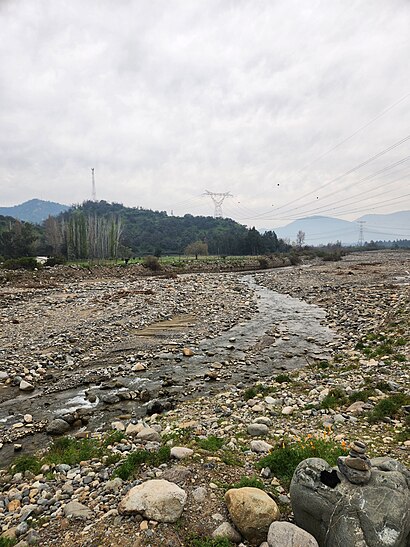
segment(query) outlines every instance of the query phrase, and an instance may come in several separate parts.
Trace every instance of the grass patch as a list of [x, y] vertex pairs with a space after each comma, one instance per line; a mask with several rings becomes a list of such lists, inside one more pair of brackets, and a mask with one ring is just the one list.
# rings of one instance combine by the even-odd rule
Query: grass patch
[[379, 389], [381, 391], [385, 393], [391, 391], [391, 387], [390, 386], [387, 382], [381, 381], [380, 381], [375, 384], [375, 389]]
[[236, 483], [228, 485], [227, 490], [232, 488], [236, 489], [246, 487], [250, 487], [257, 488], [262, 490], [266, 489], [264, 487], [264, 483], [255, 476], [250, 477], [244, 476], [242, 476], [240, 480]]
[[398, 393], [386, 398], [381, 400], [377, 404], [369, 414], [369, 422], [373, 423], [376, 422], [381, 421], [386, 418], [393, 418], [397, 416], [400, 412], [403, 406], [410, 404], [410, 396], [403, 393]]
[[402, 362], [406, 360], [405, 356], [399, 353], [397, 349], [407, 345], [408, 341], [404, 336], [396, 336], [395, 332], [388, 335], [384, 333], [369, 333], [358, 341], [354, 349], [360, 350], [367, 358], [379, 359], [386, 356], [390, 356], [391, 359], [395, 361]]
[[102, 444], [102, 446], [106, 448], [110, 445], [115, 445], [113, 444], [120, 443], [125, 437], [125, 436], [124, 432], [118, 430], [114, 430], [108, 434], [105, 438]]
[[347, 454], [341, 445], [330, 440], [322, 439], [318, 439], [311, 437], [305, 437], [296, 442], [285, 441], [275, 447], [270, 454], [262, 458], [257, 464], [257, 468], [261, 468], [268, 467], [274, 475], [288, 486], [292, 478], [294, 472], [299, 463], [305, 459], [314, 457], [324, 459], [332, 466], [336, 464], [338, 457]]
[[352, 403], [359, 401], [361, 401], [366, 402], [371, 396], [375, 396], [375, 389], [373, 388], [365, 388], [365, 389], [357, 391], [354, 392], [349, 395], [349, 401]]
[[292, 380], [289, 375], [285, 374], [280, 374], [276, 376], [275, 379], [276, 382], [281, 383], [292, 382]]
[[244, 463], [241, 458], [239, 458], [237, 454], [233, 451], [227, 450], [228, 451], [223, 451], [223, 453], [221, 457], [222, 462], [226, 465], [230, 466], [243, 467]]
[[14, 539], [3, 537], [0, 536], [0, 547], [13, 547], [15, 544], [16, 546], [17, 541], [18, 540]]
[[169, 433], [164, 434], [162, 438], [165, 443], [170, 440], [176, 443], [188, 444], [189, 442], [193, 440], [193, 427], [188, 427], [179, 430], [173, 431]]
[[104, 455], [104, 451], [97, 439], [76, 439], [69, 437], [60, 437], [62, 438], [55, 439], [49, 450], [45, 455], [43, 459], [44, 463], [53, 464], [62, 464], [75, 465], [80, 463], [81, 461], [90, 460], [94, 458], [100, 458]]
[[265, 386], [261, 384], [255, 384], [255, 385], [251, 387], [246, 389], [243, 396], [245, 400], [249, 400], [254, 398], [258, 396], [259, 395], [266, 395], [275, 391], [275, 388], [267, 386]]
[[156, 467], [169, 461], [171, 457], [170, 454], [170, 447], [166, 446], [162, 446], [158, 451], [154, 452], [143, 450], [136, 451], [129, 454], [123, 463], [115, 470], [113, 475], [122, 479], [126, 480], [133, 476], [138, 469], [144, 464], [148, 466], [152, 466]]
[[218, 538], [202, 537], [194, 535], [187, 539], [187, 547], [233, 547], [233, 544], [228, 539], [224, 538]]
[[334, 409], [346, 404], [348, 400], [343, 390], [339, 388], [335, 388], [330, 390], [329, 394], [325, 396], [321, 403], [320, 407], [324, 409]]
[[13, 473], [23, 473], [26, 471], [30, 471], [35, 475], [39, 474], [42, 464], [40, 460], [36, 456], [28, 455], [24, 455], [17, 458], [13, 463], [10, 469], [11, 469]]
[[222, 448], [224, 441], [222, 438], [217, 437], [213, 435], [211, 435], [205, 439], [196, 439], [196, 441], [199, 447], [205, 450], [212, 452], [214, 452]]
[[325, 370], [327, 369], [331, 366], [329, 362], [325, 360], [323, 360], [316, 364], [316, 367], [319, 369]]

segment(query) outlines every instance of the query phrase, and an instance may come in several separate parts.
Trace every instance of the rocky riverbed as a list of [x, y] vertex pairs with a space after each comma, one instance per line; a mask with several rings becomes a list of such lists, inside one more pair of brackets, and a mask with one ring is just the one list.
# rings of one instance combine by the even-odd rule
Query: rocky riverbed
[[[107, 455], [73, 465], [46, 465], [35, 475], [30, 472], [11, 474], [5, 469], [1, 474], [0, 521], [3, 532], [25, 538], [28, 527], [36, 530], [30, 534], [48, 546], [58, 537], [61, 545], [188, 545], [190, 532], [209, 536], [228, 516], [222, 496], [224, 485], [261, 473], [254, 467], [264, 451], [284, 440], [324, 435], [341, 444], [360, 438], [368, 443], [370, 456], [389, 455], [406, 463], [409, 456], [408, 416], [409, 406], [409, 320], [410, 254], [402, 252], [374, 252], [349, 255], [342, 262], [300, 266], [247, 274], [190, 274], [173, 277], [139, 277], [128, 271], [121, 276], [58, 277], [39, 282], [5, 283], [1, 291], [0, 462], [8, 466], [22, 448], [22, 455], [46, 444], [52, 433], [68, 433], [102, 439], [111, 428], [126, 431], [108, 450], [117, 457], [111, 461]], [[176, 525], [118, 513], [118, 504], [129, 489], [142, 480], [161, 477], [180, 484], [188, 495], [183, 514]], [[191, 449], [158, 466], [145, 464], [129, 481], [112, 477], [126, 455], [137, 450], [156, 451], [163, 445]], [[282, 508], [282, 518], [292, 519], [286, 485], [264, 469], [260, 478]], [[402, 406], [379, 420], [368, 419], [381, 400], [401, 396]], [[79, 524], [66, 509], [69, 501], [80, 501], [90, 511]], [[219, 440], [212, 450], [201, 447], [201, 440], [211, 436]], [[142, 428], [152, 429], [146, 438], [140, 434]]]

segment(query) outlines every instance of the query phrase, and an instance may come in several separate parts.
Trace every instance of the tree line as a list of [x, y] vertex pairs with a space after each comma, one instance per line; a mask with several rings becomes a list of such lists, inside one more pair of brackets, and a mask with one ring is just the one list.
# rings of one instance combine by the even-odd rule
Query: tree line
[[11, 219], [0, 224], [0, 255], [6, 258], [11, 258], [36, 254], [50, 256], [64, 256], [70, 260], [89, 258], [126, 258], [150, 255], [182, 255], [194, 244], [194, 255], [199, 247], [201, 254], [205, 248], [211, 255], [255, 255], [285, 251], [289, 249], [289, 245], [277, 238], [275, 233], [271, 231], [261, 234], [254, 228], [248, 228], [230, 219], [188, 215], [181, 217], [168, 216], [166, 212], [149, 210], [138, 207], [130, 208], [117, 203], [87, 201], [55, 217], [50, 217], [40, 225], [36, 225]]

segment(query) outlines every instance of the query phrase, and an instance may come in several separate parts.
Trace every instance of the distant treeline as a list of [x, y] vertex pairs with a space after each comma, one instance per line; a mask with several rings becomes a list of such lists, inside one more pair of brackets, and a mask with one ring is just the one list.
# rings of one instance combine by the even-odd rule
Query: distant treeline
[[96, 258], [127, 258], [132, 256], [159, 255], [182, 255], [190, 244], [200, 242], [205, 244], [210, 255], [256, 255], [287, 251], [291, 248], [272, 231], [261, 234], [254, 228], [248, 228], [230, 219], [187, 215], [180, 217], [168, 216], [166, 212], [161, 212], [138, 208], [129, 208], [117, 203], [87, 201], [81, 205], [72, 208], [56, 217], [49, 217], [41, 226], [15, 220], [9, 217], [0, 217], [0, 255], [6, 258], [12, 258], [36, 254], [50, 256], [64, 255], [69, 259]]

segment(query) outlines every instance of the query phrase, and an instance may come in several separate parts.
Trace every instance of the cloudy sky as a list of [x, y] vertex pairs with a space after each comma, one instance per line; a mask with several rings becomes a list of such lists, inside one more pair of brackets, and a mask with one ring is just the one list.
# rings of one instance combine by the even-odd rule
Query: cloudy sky
[[325, 214], [353, 220], [365, 213], [380, 213], [410, 209], [410, 1], [399, 0], [0, 0], [0, 206], [13, 205], [34, 197], [69, 204], [91, 198], [91, 167], [95, 168], [97, 198], [175, 213], [214, 214], [211, 198], [202, 196], [205, 191], [233, 194], [223, 203], [223, 213], [245, 224], [272, 228], [310, 214]]

